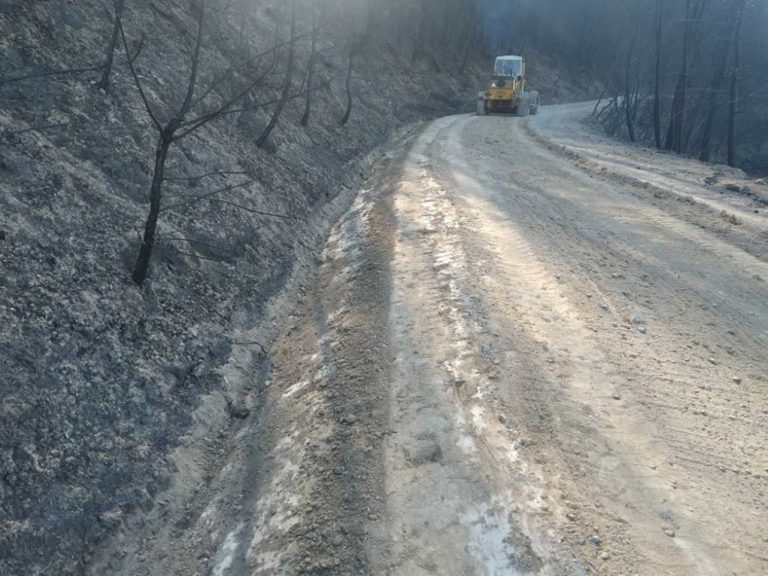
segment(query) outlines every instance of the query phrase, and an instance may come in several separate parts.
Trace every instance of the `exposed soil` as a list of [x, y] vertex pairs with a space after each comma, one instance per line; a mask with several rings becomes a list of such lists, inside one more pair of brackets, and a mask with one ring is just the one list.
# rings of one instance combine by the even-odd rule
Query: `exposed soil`
[[[255, 373], [246, 365], [233, 367], [238, 379], [251, 379], [259, 408], [248, 416], [202, 492], [189, 491], [170, 513], [150, 518], [141, 530], [125, 530], [117, 546], [105, 549], [92, 574], [353, 574], [428, 575], [592, 574], [693, 575], [760, 574], [768, 570], [765, 486], [768, 478], [766, 376], [768, 335], [766, 221], [761, 211], [746, 224], [727, 223], [709, 203], [707, 183], [685, 189], [692, 202], [680, 202], [677, 190], [653, 172], [664, 160], [655, 158], [645, 166], [654, 187], [584, 161], [583, 151], [559, 147], [586, 107], [544, 108], [539, 118], [453, 116], [438, 120], [391, 149], [332, 233], [316, 276], [268, 354], [270, 365]], [[749, 252], [740, 246], [748, 234], [754, 234]], [[737, 192], [720, 200], [739, 205]], [[602, 142], [602, 153], [618, 144]]]
[[[412, 49], [421, 39], [399, 33], [396, 46], [388, 38], [370, 40], [352, 71], [353, 111], [346, 126], [339, 123], [347, 104], [346, 84], [350, 31], [363, 22], [340, 2], [326, 13], [317, 45], [314, 98], [309, 126], [301, 127], [304, 98], [291, 99], [263, 149], [254, 144], [275, 110], [272, 106], [228, 114], [173, 146], [167, 165], [164, 205], [148, 283], [140, 289], [130, 279], [146, 217], [157, 135], [118, 48], [108, 94], [96, 88], [100, 72], [46, 75], [42, 72], [89, 68], [103, 62], [113, 23], [110, 3], [99, 0], [0, 0], [0, 385], [0, 573], [12, 575], [78, 574], [101, 567], [108, 571], [149, 550], [138, 542], [123, 542], [120, 533], [166, 540], [193, 527], [200, 504], [188, 495], [208, 489], [237, 446], [241, 426], [267, 430], [270, 398], [265, 382], [286, 367], [302, 369], [295, 359], [280, 364], [268, 350], [300, 299], [317, 290], [309, 285], [329, 232], [385, 150], [422, 121], [473, 108], [475, 95], [488, 79], [487, 61], [474, 54], [462, 65], [463, 54], [439, 57]], [[183, 99], [191, 60], [197, 2], [184, 0], [134, 0], [127, 2], [123, 22], [129, 45], [144, 44], [135, 66], [156, 113], [165, 120]], [[278, 23], [285, 1], [207, 1], [212, 16], [203, 41], [198, 95], [235, 62], [242, 63], [288, 33], [288, 22]], [[548, 61], [531, 55], [533, 82], [553, 98], [582, 98], [595, 88], [587, 78], [561, 76]], [[282, 50], [268, 79], [248, 102], [271, 102], [280, 92], [287, 50]], [[237, 74], [210, 92], [210, 101], [194, 110], [199, 114], [239, 92], [245, 80]], [[268, 443], [247, 459], [248, 478], [271, 477]], [[306, 35], [296, 48], [295, 86], [305, 81], [311, 41]], [[299, 10], [298, 29], [302, 35], [311, 31], [311, 10]], [[145, 562], [160, 574], [160, 556], [174, 557], [167, 546]], [[257, 483], [248, 481], [249, 503], [258, 497]], [[322, 305], [312, 310], [325, 323]], [[184, 202], [212, 193], [205, 201]]]
[[[349, 207], [361, 182], [387, 142], [422, 120], [471, 107], [479, 67], [472, 61], [461, 78], [373, 45], [353, 74], [354, 110], [346, 127], [339, 124], [346, 105], [347, 38], [339, 39], [334, 28], [324, 31], [318, 46], [315, 100], [309, 127], [300, 127], [304, 99], [290, 101], [265, 149], [254, 145], [273, 108], [229, 115], [174, 146], [168, 164], [165, 207], [232, 185], [251, 182], [213, 200], [163, 211], [149, 281], [141, 290], [129, 279], [147, 212], [156, 134], [119, 52], [109, 95], [95, 89], [98, 73], [35, 77], [21, 82], [0, 83], [0, 454], [0, 574], [81, 574], [118, 530], [138, 531], [137, 523], [164, 517], [184, 499], [173, 490], [201, 489], [246, 414], [261, 407], [256, 379], [238, 380], [234, 364], [260, 370], [266, 358], [264, 349], [281, 329], [313, 270], [331, 227]], [[2, 1], [0, 12], [0, 77], [101, 63], [112, 22], [102, 0]], [[127, 2], [124, 24], [130, 44], [145, 34], [145, 46], [136, 65], [157, 111], [163, 115], [179, 103], [188, 69], [193, 2]], [[278, 2], [250, 3], [245, 47], [235, 33], [205, 40], [200, 82], [204, 87], [245, 50], [256, 54], [273, 42]], [[242, 29], [230, 1], [208, 2], [225, 31]], [[279, 92], [280, 65], [274, 78], [253, 98], [268, 100]], [[309, 41], [298, 49], [297, 86], [306, 71]], [[197, 177], [222, 171], [247, 173], [251, 176]], [[300, 17], [299, 30], [309, 30], [311, 13]]]
[[[255, 149], [252, 138], [268, 120], [267, 111], [212, 126], [174, 152], [172, 173], [191, 182], [170, 188], [173, 195], [198, 192], [194, 175], [221, 170], [249, 170], [259, 178], [229, 199], [263, 212], [290, 214], [299, 220], [275, 219], [214, 203], [164, 218], [150, 284], [140, 291], [128, 277], [145, 211], [153, 133], [125, 71], [116, 71], [112, 96], [100, 94], [82, 78], [46, 78], [2, 87], [0, 95], [0, 229], [2, 378], [0, 392], [0, 573], [13, 575], [74, 574], [149, 576], [307, 574], [607, 574], [760, 574], [768, 572], [766, 489], [768, 477], [768, 222], [766, 185], [742, 173], [619, 144], [596, 134], [585, 121], [590, 105], [547, 107], [535, 118], [450, 116], [424, 126], [417, 121], [471, 105], [476, 85], [445, 70], [427, 70], [384, 50], [355, 74], [357, 93], [352, 121], [342, 129], [335, 120], [344, 103], [345, 45], [330, 40], [322, 46], [319, 75], [329, 86], [317, 99], [317, 123], [298, 128], [301, 105], [290, 105], [267, 150]], [[11, 69], [89, 62], [100, 55], [109, 21], [99, 1], [7, 2], [0, 16], [1, 52]], [[142, 66], [161, 103], [180, 80], [178, 29], [190, 16], [179, 8], [173, 21], [130, 10], [125, 24], [152, 37]], [[268, 39], [273, 25], [266, 7], [253, 16]], [[207, 60], [221, 65], [223, 54], [211, 48]], [[60, 131], [38, 128], [61, 121]]]

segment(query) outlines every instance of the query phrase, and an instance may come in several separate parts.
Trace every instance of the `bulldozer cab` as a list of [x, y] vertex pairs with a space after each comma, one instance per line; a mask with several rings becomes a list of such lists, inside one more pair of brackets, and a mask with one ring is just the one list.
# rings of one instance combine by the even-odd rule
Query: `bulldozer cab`
[[494, 77], [505, 78], [514, 78], [523, 77], [525, 74], [525, 62], [523, 58], [519, 56], [501, 56], [496, 59], [494, 69]]
[[519, 116], [525, 116], [538, 113], [539, 103], [539, 92], [526, 90], [526, 63], [524, 57], [511, 55], [496, 57], [493, 72], [493, 78], [488, 90], [479, 94], [477, 102], [477, 114], [482, 115], [487, 115], [491, 113], [513, 113]]

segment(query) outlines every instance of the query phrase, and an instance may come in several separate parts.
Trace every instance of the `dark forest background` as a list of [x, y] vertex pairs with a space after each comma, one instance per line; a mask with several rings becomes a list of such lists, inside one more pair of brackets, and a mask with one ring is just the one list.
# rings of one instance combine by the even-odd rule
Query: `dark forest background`
[[537, 53], [551, 58], [554, 68], [601, 81], [606, 102], [599, 119], [610, 134], [711, 161], [732, 164], [754, 171], [768, 171], [768, 3], [764, 0], [583, 0], [576, 2], [561, 0], [477, 0], [475, 8], [481, 16], [484, 44], [492, 52]]

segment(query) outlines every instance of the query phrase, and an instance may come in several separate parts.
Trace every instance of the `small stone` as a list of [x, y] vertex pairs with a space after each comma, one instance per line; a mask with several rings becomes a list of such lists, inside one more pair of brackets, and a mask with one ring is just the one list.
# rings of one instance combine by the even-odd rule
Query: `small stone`
[[732, 381], [736, 384], [741, 384], [742, 382], [742, 378], [735, 376], [733, 378], [732, 376]]
[[669, 537], [675, 537], [675, 531], [670, 528], [664, 528], [663, 530], [664, 534], [668, 536]]
[[229, 410], [231, 417], [238, 419], [243, 419], [247, 418], [250, 414], [250, 409], [244, 406], [238, 405], [230, 405]]
[[591, 538], [591, 540], [592, 544], [596, 547], [600, 547], [602, 542], [600, 537], [598, 534], [594, 534]]
[[645, 319], [642, 315], [638, 314], [639, 315], [634, 316], [632, 320], [633, 323], [637, 325], [645, 324]]
[[638, 331], [643, 334], [647, 333], [646, 332], [646, 327], [642, 325], [638, 326]]
[[605, 561], [610, 559], [610, 554], [609, 554], [606, 552], [601, 555], [601, 559]]
[[709, 359], [708, 357], [708, 362], [709, 362], [714, 365], [717, 365], [717, 362], [715, 358], [711, 357]]
[[613, 393], [611, 397], [615, 400], [621, 400], [621, 395], [618, 393]]
[[411, 465], [416, 466], [437, 462], [442, 459], [442, 451], [440, 446], [435, 438], [430, 436], [427, 436], [416, 439], [412, 445], [403, 448], [406, 459]]
[[118, 508], [98, 515], [97, 518], [102, 524], [113, 527], [117, 526], [121, 523], [123, 516], [123, 512]]

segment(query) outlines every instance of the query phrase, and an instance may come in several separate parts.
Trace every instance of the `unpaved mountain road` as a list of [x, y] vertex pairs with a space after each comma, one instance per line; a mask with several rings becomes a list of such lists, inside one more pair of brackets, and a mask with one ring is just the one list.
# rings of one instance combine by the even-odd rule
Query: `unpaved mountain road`
[[[251, 378], [250, 416], [239, 424], [224, 454], [183, 467], [164, 504], [91, 565], [93, 574], [168, 575], [366, 574], [385, 575], [756, 575], [768, 573], [768, 226], [764, 205], [703, 183], [712, 168], [599, 139], [580, 123], [588, 106], [545, 107], [537, 118], [455, 116], [438, 120], [389, 153], [328, 240], [314, 286], [302, 295], [286, 329], [269, 351], [270, 364], [255, 374], [234, 359], [231, 378]], [[201, 466], [210, 469], [198, 484], [190, 480]]]

